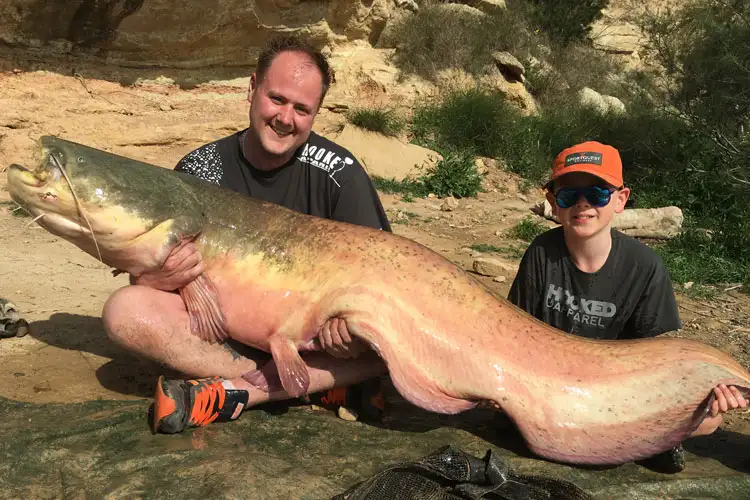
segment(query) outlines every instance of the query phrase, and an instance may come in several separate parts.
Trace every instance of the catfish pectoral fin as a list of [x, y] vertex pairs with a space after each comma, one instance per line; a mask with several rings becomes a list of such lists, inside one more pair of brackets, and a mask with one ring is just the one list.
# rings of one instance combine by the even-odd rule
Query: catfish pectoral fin
[[228, 338], [225, 318], [218, 302], [218, 294], [212, 280], [203, 274], [178, 290], [186, 306], [190, 319], [191, 333], [211, 343], [223, 341]]
[[308, 368], [298, 351], [295, 344], [289, 337], [278, 333], [271, 336], [269, 340], [269, 347], [278, 371], [279, 377], [284, 390], [293, 397], [300, 397], [307, 394], [310, 382]]

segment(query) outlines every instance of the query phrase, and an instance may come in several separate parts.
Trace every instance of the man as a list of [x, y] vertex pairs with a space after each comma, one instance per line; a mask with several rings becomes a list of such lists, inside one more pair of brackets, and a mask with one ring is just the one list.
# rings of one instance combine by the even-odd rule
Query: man
[[[349, 151], [313, 132], [312, 126], [331, 82], [331, 72], [325, 57], [304, 42], [292, 37], [281, 37], [269, 41], [259, 57], [255, 73], [251, 76], [248, 100], [250, 104], [249, 128], [201, 147], [185, 156], [175, 169], [235, 191], [312, 215], [389, 231], [390, 226], [376, 191], [367, 174]], [[250, 386], [243, 390], [232, 386], [227, 393], [215, 377], [233, 378], [258, 368], [258, 363], [270, 359], [266, 354], [235, 343], [209, 344], [190, 333], [186, 309], [179, 295], [173, 292], [200, 275], [204, 269], [201, 256], [194, 243], [184, 243], [172, 252], [159, 272], [131, 277], [131, 286], [116, 291], [105, 304], [103, 318], [108, 335], [118, 344], [190, 376], [207, 378], [183, 381], [160, 378], [156, 392], [155, 431], [177, 432], [188, 426], [207, 422], [187, 421], [197, 406], [204, 404], [203, 396], [220, 391], [225, 397], [216, 400], [212, 408], [199, 408], [206, 420], [236, 418], [244, 408], [254, 403], [283, 398], [283, 394], [261, 394]], [[323, 326], [319, 333], [320, 344], [328, 353], [340, 358], [356, 357], [368, 348], [349, 335], [344, 321], [334, 318]], [[338, 386], [386, 373], [385, 366], [370, 354], [370, 365], [358, 370], [344, 363], [332, 371]], [[349, 394], [363, 394], [364, 405], [357, 409], [377, 413], [379, 403], [377, 378], [349, 390]], [[331, 373], [315, 368], [322, 365], [322, 355], [313, 353], [305, 359], [312, 365], [310, 390], [331, 387]], [[350, 406], [352, 398], [343, 397], [336, 391], [320, 397], [320, 402]], [[176, 403], [178, 409], [176, 413], [164, 409]]]
[[[527, 249], [509, 293], [508, 299], [540, 320], [569, 333], [584, 337], [613, 340], [651, 337], [681, 328], [676, 301], [668, 272], [658, 255], [646, 245], [612, 228], [613, 214], [623, 212], [631, 190], [624, 186], [620, 154], [615, 148], [591, 140], [563, 150], [554, 160], [552, 174], [546, 186], [547, 197], [561, 225], [538, 236]], [[693, 435], [711, 434], [721, 424], [722, 413], [734, 408], [744, 408], [748, 403], [736, 388], [721, 385], [714, 390], [716, 397], [709, 414]], [[683, 468], [682, 448], [678, 447], [650, 460], [659, 468], [675, 472]]]

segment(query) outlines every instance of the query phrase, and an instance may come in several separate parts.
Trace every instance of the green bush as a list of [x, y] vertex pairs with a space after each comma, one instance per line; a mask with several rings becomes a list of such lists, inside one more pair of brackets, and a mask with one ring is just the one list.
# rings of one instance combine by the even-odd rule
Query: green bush
[[414, 110], [411, 126], [415, 142], [439, 150], [471, 150], [478, 155], [493, 157], [499, 152], [498, 139], [504, 134], [508, 119], [519, 116], [518, 109], [507, 103], [504, 96], [497, 92], [491, 92], [478, 87], [470, 89], [448, 91], [438, 100], [427, 101], [420, 104]]
[[665, 244], [655, 248], [656, 252], [662, 257], [670, 272], [671, 277], [675, 284], [682, 284], [690, 281], [704, 283], [742, 283], [750, 287], [750, 265], [739, 262], [727, 255], [726, 251], [710, 237], [704, 233], [691, 229]]
[[407, 178], [402, 181], [374, 176], [373, 181], [377, 189], [387, 193], [399, 193], [404, 195], [407, 200], [413, 196], [424, 197], [431, 193], [441, 197], [448, 196], [453, 196], [458, 198], [473, 197], [481, 190], [482, 178], [477, 172], [474, 157], [470, 151], [447, 151], [441, 160], [416, 179]]
[[371, 108], [359, 108], [351, 110], [347, 114], [347, 118], [352, 124], [365, 129], [383, 134], [387, 136], [396, 136], [403, 130], [405, 125], [404, 121], [395, 114], [393, 110], [389, 109]]
[[519, 239], [523, 241], [530, 242], [535, 238], [549, 229], [543, 224], [528, 217], [526, 217], [509, 230], [509, 235], [514, 238]]
[[649, 13], [639, 21], [656, 55], [657, 60], [664, 68], [665, 74], [675, 85], [667, 88], [669, 102], [693, 119], [731, 136], [738, 135], [740, 127], [747, 128], [750, 111], [750, 24], [750, 4], [745, 0], [697, 0], [676, 11], [667, 11], [667, 15], [657, 16]]
[[525, 57], [525, 53], [534, 45], [530, 40], [534, 37], [526, 27], [526, 23], [519, 20], [518, 15], [508, 11], [501, 11], [492, 15], [477, 15], [463, 10], [461, 5], [432, 2], [424, 2], [417, 13], [405, 17], [394, 25], [387, 44], [398, 47], [394, 60], [395, 64], [405, 72], [417, 74], [433, 81], [440, 70], [460, 68], [474, 75], [484, 74], [493, 64], [491, 52], [495, 50], [508, 51], [520, 57]]
[[452, 196], [460, 198], [473, 197], [482, 189], [482, 178], [477, 172], [473, 154], [469, 151], [463, 150], [456, 150], [444, 154], [442, 159], [420, 179], [426, 191], [441, 197], [446, 196]]
[[607, 6], [609, 0], [530, 0], [529, 3], [533, 6], [531, 17], [533, 23], [557, 43], [566, 44], [576, 41], [585, 40], [589, 33], [591, 24], [602, 16], [602, 9]]

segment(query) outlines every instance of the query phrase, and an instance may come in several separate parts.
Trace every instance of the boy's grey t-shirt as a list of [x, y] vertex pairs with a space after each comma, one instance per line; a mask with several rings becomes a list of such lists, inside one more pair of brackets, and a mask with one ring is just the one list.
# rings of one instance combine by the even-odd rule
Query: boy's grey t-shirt
[[574, 264], [565, 244], [562, 226], [539, 235], [527, 249], [509, 293], [508, 299], [540, 320], [566, 332], [584, 337], [604, 339], [621, 339], [650, 337], [682, 328], [670, 278], [666, 269], [658, 255], [641, 242], [616, 230], [612, 230], [612, 248], [605, 264], [595, 273], [583, 273]]

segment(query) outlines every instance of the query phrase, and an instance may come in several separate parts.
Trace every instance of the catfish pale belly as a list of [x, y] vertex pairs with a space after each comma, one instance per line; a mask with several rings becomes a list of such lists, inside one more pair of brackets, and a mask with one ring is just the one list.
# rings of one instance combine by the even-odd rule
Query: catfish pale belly
[[[597, 341], [565, 334], [539, 321], [489, 291], [459, 267], [420, 244], [391, 233], [309, 216], [234, 193], [193, 177], [53, 137], [41, 138], [43, 159], [34, 171], [13, 164], [7, 172], [11, 197], [33, 215], [49, 231], [68, 240], [115, 269], [136, 275], [160, 268], [172, 248], [187, 238], [196, 242], [207, 266], [202, 276], [181, 290], [194, 333], [211, 342], [230, 338], [272, 353], [283, 388], [293, 396], [307, 392], [307, 370], [298, 350], [315, 349], [315, 334], [329, 318], [344, 318], [350, 332], [368, 343], [385, 361], [396, 389], [411, 403], [437, 413], [459, 413], [484, 402], [503, 410], [513, 419], [532, 451], [549, 459], [573, 463], [612, 464], [643, 458], [668, 449], [692, 434], [708, 412], [713, 387], [722, 383], [736, 386], [750, 396], [750, 373], [729, 355], [699, 342], [673, 338], [622, 341]], [[261, 383], [265, 375], [260, 371], [247, 378]]]

